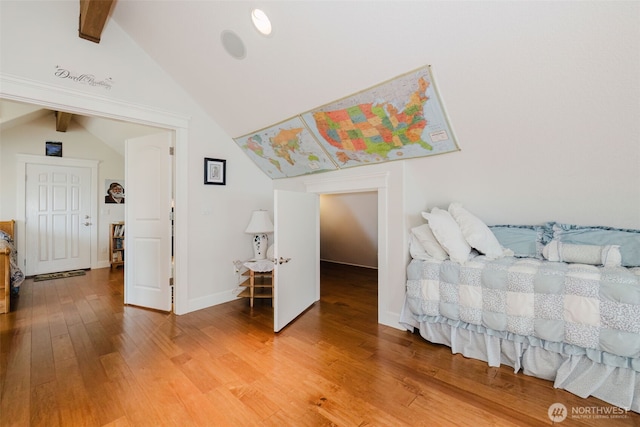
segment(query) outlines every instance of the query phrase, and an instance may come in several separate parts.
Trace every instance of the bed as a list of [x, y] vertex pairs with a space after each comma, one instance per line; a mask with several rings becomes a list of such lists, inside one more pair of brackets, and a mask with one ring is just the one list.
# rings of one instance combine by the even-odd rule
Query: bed
[[15, 231], [15, 220], [9, 221], [0, 221], [0, 313], [8, 313], [10, 310], [10, 300], [12, 294], [17, 295], [21, 284], [24, 280], [24, 275], [18, 266], [17, 261], [17, 252], [14, 241]]
[[[427, 252], [423, 243], [419, 250], [411, 249], [412, 259], [407, 268], [406, 294], [400, 322], [410, 331], [417, 329], [422, 337], [431, 342], [449, 346], [454, 353], [481, 360], [495, 367], [505, 364], [525, 374], [553, 381], [555, 386], [585, 398], [591, 395], [623, 409], [640, 412], [640, 267], [635, 265], [640, 251], [640, 230], [624, 230], [605, 227], [582, 227], [566, 224], [548, 223], [542, 226], [499, 226], [493, 235], [512, 227], [516, 234], [530, 234], [525, 251], [522, 239], [510, 249], [504, 245], [514, 241], [496, 239], [503, 254], [488, 256], [470, 244], [468, 255], [452, 257]], [[617, 262], [611, 263], [604, 258], [604, 248], [612, 245], [595, 245], [590, 240], [596, 233], [598, 238], [614, 236]], [[574, 263], [561, 257], [572, 258], [571, 250], [592, 251], [599, 247], [600, 260], [586, 263], [583, 258]], [[560, 243], [564, 248], [559, 257], [548, 253], [548, 249]], [[412, 246], [420, 242], [412, 229]], [[437, 242], [436, 233], [432, 233], [431, 243]], [[575, 243], [585, 238], [589, 243]]]

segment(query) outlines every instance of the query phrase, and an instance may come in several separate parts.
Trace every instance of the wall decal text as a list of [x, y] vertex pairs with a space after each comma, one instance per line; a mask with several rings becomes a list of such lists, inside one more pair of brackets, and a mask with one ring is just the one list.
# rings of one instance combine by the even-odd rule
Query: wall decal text
[[107, 90], [111, 89], [113, 84], [113, 80], [109, 77], [99, 80], [92, 74], [78, 73], [68, 70], [56, 65], [55, 76], [62, 79], [69, 79], [75, 82], [95, 87], [101, 87]]

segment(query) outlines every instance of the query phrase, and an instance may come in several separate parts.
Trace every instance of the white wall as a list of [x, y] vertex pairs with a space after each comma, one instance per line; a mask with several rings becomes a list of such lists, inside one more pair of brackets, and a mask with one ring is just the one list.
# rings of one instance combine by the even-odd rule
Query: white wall
[[640, 66], [640, 2], [498, 2], [485, 9], [482, 3], [474, 5], [461, 14], [455, 28], [461, 32], [460, 40], [433, 44], [429, 55], [435, 67], [437, 80], [462, 151], [436, 158], [407, 161], [407, 200], [410, 225], [421, 223], [420, 211], [433, 206], [446, 207], [450, 201], [459, 201], [487, 222], [532, 224], [552, 220], [582, 224], [597, 224], [617, 227], [640, 228]]
[[320, 196], [320, 256], [321, 260], [366, 267], [377, 268], [378, 262], [378, 235], [377, 192], [359, 192], [357, 193], [333, 194], [325, 194]]
[[66, 133], [55, 131], [56, 121], [53, 112], [46, 116], [22, 125], [1, 131], [0, 148], [0, 181], [3, 185], [0, 189], [0, 196], [3, 202], [0, 208], [0, 218], [7, 219], [15, 218], [16, 212], [17, 187], [16, 154], [26, 154], [44, 156], [45, 141], [60, 141], [63, 145], [63, 158], [99, 160], [98, 175], [99, 203], [98, 207], [99, 217], [92, 220], [98, 228], [98, 263], [104, 266], [109, 266], [109, 223], [124, 220], [124, 205], [106, 205], [103, 201], [105, 179], [124, 179], [124, 158], [101, 141], [72, 120], [69, 125]]

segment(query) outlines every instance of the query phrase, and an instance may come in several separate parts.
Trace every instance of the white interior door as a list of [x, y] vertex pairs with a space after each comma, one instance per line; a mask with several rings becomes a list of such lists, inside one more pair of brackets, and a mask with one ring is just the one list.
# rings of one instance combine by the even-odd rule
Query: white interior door
[[274, 191], [274, 254], [276, 261], [274, 284], [274, 331], [278, 332], [314, 303], [320, 299], [319, 254], [319, 196], [314, 193], [303, 193], [278, 190]]
[[171, 225], [170, 221], [171, 203], [172, 162], [169, 150], [172, 142], [172, 133], [164, 132], [143, 137], [125, 140], [125, 212], [125, 303], [166, 311], [171, 311]]
[[25, 207], [26, 211], [26, 259], [25, 274], [30, 275], [91, 268], [91, 168], [29, 163], [26, 167]]

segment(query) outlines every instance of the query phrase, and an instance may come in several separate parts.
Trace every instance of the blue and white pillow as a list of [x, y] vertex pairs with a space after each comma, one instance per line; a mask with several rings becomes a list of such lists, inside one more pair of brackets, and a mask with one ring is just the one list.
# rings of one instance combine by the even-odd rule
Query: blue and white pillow
[[600, 226], [584, 226], [556, 223], [553, 226], [553, 239], [563, 243], [579, 245], [619, 245], [622, 259], [622, 266], [629, 267], [640, 267], [640, 230], [628, 229], [622, 229]]
[[553, 238], [553, 222], [549, 222], [543, 225], [494, 225], [489, 227], [502, 246], [513, 251], [515, 257], [525, 258], [529, 257], [532, 258], [543, 259], [542, 250]]

